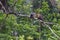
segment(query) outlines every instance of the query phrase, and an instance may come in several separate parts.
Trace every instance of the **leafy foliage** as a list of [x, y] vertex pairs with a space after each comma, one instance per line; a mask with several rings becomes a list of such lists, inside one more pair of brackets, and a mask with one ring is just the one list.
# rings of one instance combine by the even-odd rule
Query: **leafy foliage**
[[[41, 39], [41, 40], [58, 40], [58, 38], [54, 36], [54, 34], [52, 34], [52, 32], [45, 25], [42, 26], [39, 21], [37, 21], [35, 19], [32, 19], [27, 17], [15, 16], [15, 15], [11, 14], [8, 15], [8, 17], [6, 17], [6, 14], [1, 11], [0, 11], [0, 34], [1, 36], [0, 36], [1, 37], [0, 40], [15, 40], [16, 38], [20, 40], [29, 40], [29, 39], [34, 40], [35, 37], [36, 39]], [[49, 25], [52, 29], [57, 35], [60, 36], [60, 25], [59, 24], [60, 24], [60, 14], [58, 12], [53, 12], [54, 13], [50, 12], [50, 10], [51, 8], [49, 8], [48, 2], [44, 0], [43, 0], [43, 2], [42, 2], [42, 7], [40, 8], [35, 9], [35, 12], [38, 13], [42, 14], [44, 18], [44, 21], [47, 21], [47, 22], [52, 22], [56, 24]], [[33, 12], [33, 8], [32, 7], [33, 7], [32, 1], [29, 1], [29, 0], [19, 0], [16, 3], [14, 7], [14, 9], [15, 11], [25, 15], [25, 14], [28, 14], [29, 15], [31, 12]], [[10, 0], [8, 1], [9, 5], [11, 5], [12, 7], [13, 3], [14, 3], [14, 0]], [[14, 32], [17, 32], [17, 36], [15, 34]], [[6, 39], [2, 39], [6, 37]], [[38, 1], [36, 0], [38, 2]], [[4, 37], [2, 38], [2, 37]], [[37, 3], [36, 4], [37, 4]], [[34, 4], [35, 5], [35, 4]], [[59, 6], [59, 5], [58, 5]], [[59, 7], [58, 7], [59, 8]], [[17, 37], [18, 37], [18, 38]]]

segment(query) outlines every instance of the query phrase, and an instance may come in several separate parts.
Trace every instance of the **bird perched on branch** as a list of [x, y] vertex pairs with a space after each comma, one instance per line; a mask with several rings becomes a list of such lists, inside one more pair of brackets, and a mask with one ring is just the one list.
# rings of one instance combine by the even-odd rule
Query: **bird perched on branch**
[[32, 13], [30, 16], [30, 18], [36, 19], [43, 20], [43, 16], [42, 15], [38, 13], [36, 14], [37, 13]]

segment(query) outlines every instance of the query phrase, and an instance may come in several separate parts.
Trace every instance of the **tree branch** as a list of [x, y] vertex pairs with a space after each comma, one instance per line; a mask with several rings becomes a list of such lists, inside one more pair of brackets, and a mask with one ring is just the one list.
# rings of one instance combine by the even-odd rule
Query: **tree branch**
[[53, 23], [47, 22], [45, 22], [41, 20], [39, 20], [39, 22], [43, 22], [44, 25], [49, 28], [49, 29], [52, 33], [53, 34], [59, 39], [60, 39], [60, 37], [55, 33], [54, 32], [50, 26], [49, 27], [48, 23], [50, 24], [54, 24]]
[[7, 15], [8, 13], [5, 8], [1, 2], [0, 0], [0, 5], [1, 5], [3, 10], [4, 10]]
[[53, 34], [59, 39], [60, 39], [60, 37], [55, 33], [54, 32], [51, 27], [44, 23], [46, 27], [48, 27], [52, 33]]

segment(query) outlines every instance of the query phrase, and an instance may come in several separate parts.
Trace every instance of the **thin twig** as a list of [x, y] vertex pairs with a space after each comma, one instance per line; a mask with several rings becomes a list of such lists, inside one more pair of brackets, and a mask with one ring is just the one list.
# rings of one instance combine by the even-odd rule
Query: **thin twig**
[[42, 22], [43, 22], [45, 26], [49, 28], [52, 33], [53, 34], [59, 39], [60, 39], [60, 37], [55, 33], [54, 32], [50, 26], [45, 23], [49, 23], [50, 22], [45, 22], [41, 20], [39, 21]]
[[52, 33], [53, 34], [59, 39], [60, 39], [60, 37], [55, 33], [54, 32], [51, 27], [44, 23], [46, 27], [48, 27]]

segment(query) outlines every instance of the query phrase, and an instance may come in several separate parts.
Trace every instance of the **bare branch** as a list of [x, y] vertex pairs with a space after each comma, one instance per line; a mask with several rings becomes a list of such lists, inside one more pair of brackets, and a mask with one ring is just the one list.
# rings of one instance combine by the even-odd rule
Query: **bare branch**
[[51, 27], [44, 23], [45, 26], [49, 28], [53, 35], [54, 34], [59, 40], [60, 38], [56, 33], [55, 34]]
[[60, 37], [55, 33], [54, 32], [50, 26], [47, 24], [53, 24], [55, 23], [45, 22], [41, 20], [39, 20], [39, 22], [43, 22], [44, 25], [49, 28], [49, 29], [52, 33], [53, 34], [59, 39], [60, 39]]
[[[15, 14], [13, 15], [18, 16], [29, 17], [30, 19], [30, 15], [18, 13], [13, 12], [8, 14]], [[54, 25], [52, 24], [56, 24], [60, 25], [58, 23], [48, 22], [43, 21], [39, 19], [40, 22], [44, 22], [44, 23], [49, 25], [51, 24]], [[39, 20], [37, 19], [36, 19], [37, 21]]]

